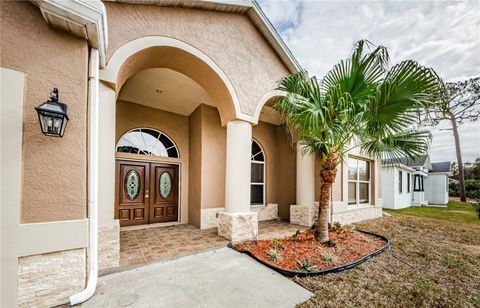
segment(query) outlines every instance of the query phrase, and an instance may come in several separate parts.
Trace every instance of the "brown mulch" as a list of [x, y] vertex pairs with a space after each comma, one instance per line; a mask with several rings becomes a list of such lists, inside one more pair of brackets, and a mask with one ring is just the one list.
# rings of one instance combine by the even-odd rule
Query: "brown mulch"
[[[374, 235], [366, 234], [347, 228], [336, 228], [338, 229], [329, 231], [329, 239], [335, 243], [335, 247], [330, 247], [314, 239], [314, 234], [312, 229], [301, 232], [297, 232], [295, 235], [282, 239], [251, 241], [235, 245], [238, 249], [248, 251], [260, 260], [286, 270], [305, 272], [306, 271], [320, 271], [329, 269], [349, 264], [354, 262], [372, 253], [387, 244], [384, 240]], [[302, 262], [310, 266], [309, 270], [301, 267]]]

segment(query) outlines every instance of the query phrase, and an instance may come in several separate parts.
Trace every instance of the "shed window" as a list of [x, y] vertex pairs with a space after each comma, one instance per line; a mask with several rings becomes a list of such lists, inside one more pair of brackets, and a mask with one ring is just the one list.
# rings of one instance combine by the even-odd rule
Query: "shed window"
[[403, 179], [402, 175], [403, 175], [402, 171], [399, 171], [399, 179], [398, 183], [399, 191], [400, 195], [403, 191]]
[[424, 190], [424, 177], [418, 174], [414, 175], [414, 191], [417, 192], [423, 192]]

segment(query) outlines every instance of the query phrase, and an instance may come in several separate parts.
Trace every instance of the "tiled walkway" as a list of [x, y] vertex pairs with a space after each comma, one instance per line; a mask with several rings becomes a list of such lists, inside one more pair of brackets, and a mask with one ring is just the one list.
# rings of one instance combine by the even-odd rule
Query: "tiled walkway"
[[[120, 231], [120, 266], [122, 267], [140, 264], [152, 261], [187, 255], [197, 252], [225, 246], [228, 242], [227, 240], [218, 236], [216, 228], [205, 230], [201, 230], [191, 225], [177, 225], [173, 226], [151, 228], [136, 230]], [[299, 229], [303, 230], [305, 227], [298, 226], [272, 220], [259, 222], [259, 239], [263, 239], [283, 237], [291, 235]]]

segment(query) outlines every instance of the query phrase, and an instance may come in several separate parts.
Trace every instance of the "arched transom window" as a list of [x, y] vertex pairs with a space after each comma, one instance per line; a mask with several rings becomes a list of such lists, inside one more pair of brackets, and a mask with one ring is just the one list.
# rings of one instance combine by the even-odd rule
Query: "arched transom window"
[[265, 156], [263, 151], [259, 144], [254, 140], [252, 140], [251, 155], [251, 205], [265, 205]]
[[117, 152], [138, 154], [154, 156], [167, 157], [179, 158], [179, 153], [175, 144], [168, 136], [161, 132], [153, 129], [145, 128], [137, 128], [139, 129], [134, 129], [124, 134], [118, 142], [116, 148]]

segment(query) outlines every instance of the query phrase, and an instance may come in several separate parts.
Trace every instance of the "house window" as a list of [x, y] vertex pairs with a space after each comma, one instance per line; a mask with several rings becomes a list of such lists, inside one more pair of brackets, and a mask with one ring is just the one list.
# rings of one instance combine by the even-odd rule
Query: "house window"
[[365, 160], [349, 157], [348, 162], [348, 205], [370, 204], [370, 162]]
[[414, 191], [417, 192], [423, 192], [424, 190], [424, 180], [423, 182], [424, 177], [420, 175], [416, 174], [415, 176], [414, 174]]
[[399, 187], [399, 193], [401, 194], [403, 191], [403, 184], [402, 171], [399, 171], [399, 179], [398, 183]]
[[252, 140], [251, 153], [251, 205], [265, 205], [265, 157], [264, 152], [260, 146], [256, 141]]
[[161, 132], [150, 128], [137, 128], [139, 129], [134, 129], [124, 134], [117, 143], [116, 150], [117, 152], [139, 154], [144, 155], [179, 158], [179, 153], [175, 144], [168, 136]]
[[410, 193], [411, 190], [410, 185], [411, 181], [411, 177], [410, 173], [407, 173], [407, 193]]

